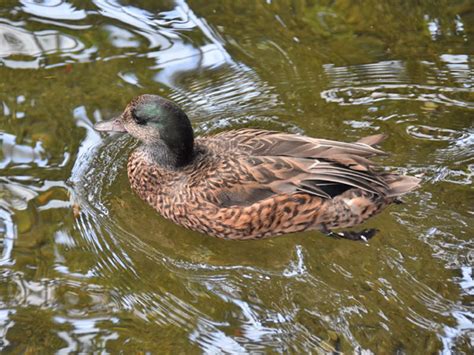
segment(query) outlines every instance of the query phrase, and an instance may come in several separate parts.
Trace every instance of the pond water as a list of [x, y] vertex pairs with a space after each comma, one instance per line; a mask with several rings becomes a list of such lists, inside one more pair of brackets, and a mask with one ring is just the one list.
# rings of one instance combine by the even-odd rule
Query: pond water
[[[150, 1], [119, 1], [3, 0], [0, 12], [0, 350], [33, 353], [172, 351], [192, 352], [345, 352], [369, 350], [376, 353], [472, 352], [474, 347], [474, 187], [474, 3], [469, 0], [400, 2], [373, 0], [358, 2], [344, 0]], [[94, 123], [118, 114], [131, 98], [142, 93], [159, 94], [178, 102], [187, 111], [199, 135], [240, 127], [259, 127], [346, 141], [381, 132], [390, 134], [382, 149], [392, 153], [380, 161], [395, 171], [424, 175], [422, 187], [363, 226], [379, 229], [380, 233], [368, 243], [329, 239], [314, 231], [254, 242], [229, 242], [194, 233], [164, 220], [130, 191], [125, 170], [127, 156], [137, 144], [129, 136], [101, 136], [91, 128]]]

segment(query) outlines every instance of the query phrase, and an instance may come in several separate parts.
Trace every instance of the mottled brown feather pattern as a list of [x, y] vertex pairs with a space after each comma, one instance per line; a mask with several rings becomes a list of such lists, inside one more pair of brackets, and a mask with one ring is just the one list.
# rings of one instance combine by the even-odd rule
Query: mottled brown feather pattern
[[[146, 149], [140, 148], [133, 152], [128, 162], [128, 173], [131, 185], [137, 194], [166, 218], [195, 231], [227, 239], [254, 239], [313, 229], [328, 229], [349, 227], [363, 222], [393, 201], [394, 196], [388, 197], [390, 188], [386, 181], [391, 183], [405, 179], [395, 175], [381, 175], [372, 171], [373, 164], [367, 158], [384, 153], [364, 143], [345, 143], [322, 140], [283, 133], [247, 129], [224, 132], [214, 136], [195, 139], [195, 157], [190, 164], [178, 169], [163, 167], [156, 163]], [[311, 181], [349, 185], [347, 190], [332, 198], [318, 189], [318, 184]], [[415, 186], [410, 186], [401, 193], [411, 190]], [[330, 156], [331, 151], [337, 152], [336, 157]], [[371, 139], [378, 141], [380, 136]]]
[[309, 137], [287, 133], [254, 129], [246, 129], [227, 131], [211, 136], [195, 139], [191, 124], [185, 112], [174, 103], [156, 95], [141, 95], [130, 102], [120, 117], [96, 124], [96, 130], [125, 132], [141, 141], [142, 145], [130, 155], [128, 166], [128, 174], [132, 188], [138, 195], [166, 218], [193, 230], [226, 239], [254, 239], [313, 229], [327, 230], [350, 227], [361, 223], [397, 199], [399, 195], [409, 192], [419, 185], [419, 178], [378, 172], [370, 158], [386, 154], [373, 147], [384, 139], [383, 134], [366, 137], [353, 144]]

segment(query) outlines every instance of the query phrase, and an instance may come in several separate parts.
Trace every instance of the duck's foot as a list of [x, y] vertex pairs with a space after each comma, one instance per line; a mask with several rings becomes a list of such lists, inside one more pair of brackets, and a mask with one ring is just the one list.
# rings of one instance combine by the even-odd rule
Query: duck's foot
[[322, 233], [326, 235], [327, 236], [339, 239], [345, 239], [357, 241], [367, 241], [373, 237], [380, 230], [372, 228], [371, 229], [367, 229], [360, 231], [348, 231], [336, 232], [329, 230], [322, 230]]

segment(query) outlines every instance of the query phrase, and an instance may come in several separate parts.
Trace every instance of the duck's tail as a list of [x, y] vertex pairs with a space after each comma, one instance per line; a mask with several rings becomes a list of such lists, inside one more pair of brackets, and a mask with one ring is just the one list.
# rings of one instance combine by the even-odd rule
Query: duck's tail
[[[382, 175], [383, 180], [386, 182], [389, 188], [388, 192], [386, 196], [387, 197], [396, 199], [397, 197], [412, 191], [420, 186], [421, 179], [417, 177], [393, 174], [389, 174], [391, 173]], [[361, 139], [356, 142], [366, 144], [370, 146], [378, 145], [388, 137], [384, 134], [375, 134], [377, 135], [368, 136]]]
[[385, 140], [388, 136], [385, 134], [377, 134], [375, 135], [367, 136], [358, 140], [356, 143], [360, 143], [369, 145], [370, 146], [378, 145], [379, 144]]
[[383, 179], [387, 184], [389, 188], [388, 192], [386, 196], [388, 197], [395, 198], [402, 195], [412, 191], [420, 186], [421, 179], [416, 177], [403, 175], [389, 174], [383, 175]]

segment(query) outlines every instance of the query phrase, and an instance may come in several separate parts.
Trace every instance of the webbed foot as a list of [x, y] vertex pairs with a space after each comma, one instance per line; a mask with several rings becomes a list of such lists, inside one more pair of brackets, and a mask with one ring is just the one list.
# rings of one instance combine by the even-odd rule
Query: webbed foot
[[360, 241], [365, 241], [365, 242], [372, 238], [379, 230], [377, 229], [372, 228], [370, 229], [365, 229], [361, 231], [348, 231], [336, 232], [329, 230], [322, 230], [322, 233], [326, 235], [327, 236], [339, 239], [345, 239], [357, 241], [362, 240]]

